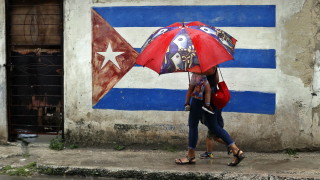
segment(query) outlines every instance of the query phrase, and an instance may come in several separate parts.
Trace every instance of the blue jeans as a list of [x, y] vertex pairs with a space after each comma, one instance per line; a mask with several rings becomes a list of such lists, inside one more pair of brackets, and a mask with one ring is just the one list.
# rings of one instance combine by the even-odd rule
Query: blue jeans
[[198, 128], [199, 122], [202, 117], [203, 113], [204, 113], [206, 119], [206, 123], [208, 127], [209, 130], [213, 132], [220, 138], [226, 142], [228, 146], [229, 146], [234, 143], [229, 134], [223, 129], [219, 123], [218, 118], [218, 116], [221, 116], [221, 110], [215, 110], [215, 114], [211, 114], [203, 111], [202, 108], [203, 104], [204, 104], [203, 100], [199, 100], [194, 98], [192, 98], [191, 105], [188, 122], [189, 129], [188, 140], [188, 148], [193, 149], [195, 149], [197, 144], [198, 136]]
[[203, 113], [202, 107], [204, 103], [204, 101], [193, 98], [191, 100], [190, 111], [188, 121], [189, 130], [188, 139], [188, 148], [193, 149], [195, 149], [197, 144], [198, 136], [198, 128], [199, 122], [202, 117], [202, 113]]
[[[222, 116], [221, 109], [216, 112], [216, 113], [218, 125], [222, 128], [224, 127], [224, 121]], [[207, 137], [212, 138], [219, 138], [214, 132], [210, 131], [209, 127], [208, 130]], [[203, 113], [203, 124], [208, 127], [208, 125], [205, 113]]]
[[212, 114], [204, 112], [205, 113], [206, 121], [207, 126], [210, 131], [214, 133], [217, 137], [222, 139], [225, 143], [226, 141], [227, 146], [234, 144], [234, 142], [228, 132], [224, 129], [223, 130], [223, 126], [221, 126], [221, 119], [219, 118], [222, 118], [221, 113], [221, 109], [216, 109], [215, 112], [215, 114]]

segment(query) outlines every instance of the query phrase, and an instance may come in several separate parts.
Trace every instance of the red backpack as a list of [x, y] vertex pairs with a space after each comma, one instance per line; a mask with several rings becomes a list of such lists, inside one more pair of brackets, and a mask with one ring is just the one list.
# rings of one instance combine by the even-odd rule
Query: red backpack
[[224, 81], [218, 83], [218, 90], [214, 93], [212, 93], [211, 98], [212, 102], [217, 109], [221, 109], [227, 105], [230, 99], [230, 93], [226, 84]]

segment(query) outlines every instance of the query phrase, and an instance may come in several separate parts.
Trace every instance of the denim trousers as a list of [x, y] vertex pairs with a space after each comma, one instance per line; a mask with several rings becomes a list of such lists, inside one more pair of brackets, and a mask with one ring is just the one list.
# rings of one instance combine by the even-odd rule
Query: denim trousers
[[221, 110], [219, 110], [215, 109], [214, 112], [216, 113], [212, 114], [208, 113], [202, 110], [202, 107], [204, 103], [203, 100], [199, 100], [194, 98], [192, 98], [191, 105], [188, 122], [189, 129], [188, 138], [188, 148], [193, 149], [195, 149], [197, 144], [198, 138], [198, 128], [199, 122], [203, 115], [204, 115], [205, 119], [205, 124], [208, 128], [211, 131], [218, 137], [225, 141], [228, 146], [232, 145], [234, 143], [231, 137], [227, 131], [223, 129], [223, 126], [221, 126], [221, 122], [219, 125], [219, 119], [221, 116]]

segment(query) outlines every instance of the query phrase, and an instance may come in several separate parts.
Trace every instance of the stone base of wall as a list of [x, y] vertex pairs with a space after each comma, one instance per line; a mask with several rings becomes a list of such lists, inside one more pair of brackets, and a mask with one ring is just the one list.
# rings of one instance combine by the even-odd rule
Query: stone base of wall
[[7, 142], [7, 137], [8, 139], [7, 134], [7, 127], [5, 126], [0, 126], [0, 144], [6, 144]]

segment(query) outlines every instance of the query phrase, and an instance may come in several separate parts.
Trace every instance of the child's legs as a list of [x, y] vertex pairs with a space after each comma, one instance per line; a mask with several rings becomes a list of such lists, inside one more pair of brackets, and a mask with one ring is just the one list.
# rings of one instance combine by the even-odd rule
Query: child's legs
[[212, 152], [213, 150], [213, 140], [211, 138], [207, 137], [206, 138], [206, 144], [207, 152]]

